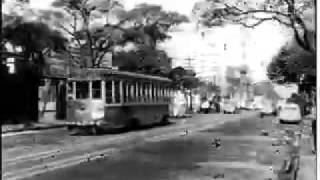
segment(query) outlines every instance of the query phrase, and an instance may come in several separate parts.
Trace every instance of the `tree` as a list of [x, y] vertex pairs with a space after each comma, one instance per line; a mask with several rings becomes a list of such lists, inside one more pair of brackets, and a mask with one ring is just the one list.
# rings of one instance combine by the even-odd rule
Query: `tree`
[[92, 21], [107, 14], [117, 8], [123, 6], [116, 0], [102, 0], [98, 1], [80, 0], [56, 0], [51, 4], [57, 8], [64, 8], [64, 13], [57, 11], [50, 11], [44, 12], [44, 17], [51, 18], [52, 13], [56, 19], [55, 23], [58, 27], [71, 36], [71, 39], [75, 47], [79, 48], [83, 55], [89, 57], [91, 63], [90, 67], [99, 67], [101, 64], [101, 62], [107, 53], [110, 52], [112, 47], [116, 44], [120, 43], [122, 35], [122, 31], [115, 31], [115, 27], [101, 27], [97, 28], [93, 27]]
[[123, 12], [118, 14], [121, 19], [126, 19], [133, 24], [133, 28], [141, 32], [141, 36], [143, 40], [144, 44], [148, 45], [149, 47], [156, 48], [157, 42], [162, 41], [171, 37], [166, 34], [170, 28], [180, 24], [184, 22], [189, 22], [187, 17], [176, 12], [164, 11], [160, 5], [146, 4], [138, 4], [134, 9], [127, 11], [121, 11]]
[[272, 61], [268, 66], [267, 70], [269, 79], [276, 81], [279, 83], [302, 83], [315, 84], [316, 74], [316, 54], [306, 51], [296, 44], [291, 45], [283, 47], [279, 53]]
[[[57, 0], [52, 4], [56, 7], [63, 7], [72, 19], [65, 20], [70, 24], [68, 28], [58, 20], [56, 24], [74, 38], [75, 44], [82, 49], [83, 52], [87, 52], [91, 60], [91, 67], [99, 67], [104, 55], [109, 52], [112, 52], [114, 47], [119, 46], [123, 46], [127, 44], [127, 42], [133, 42], [139, 48], [145, 46], [155, 49], [157, 42], [169, 37], [165, 34], [166, 30], [164, 24], [159, 20], [170, 20], [171, 24], [176, 24], [182, 21], [178, 13], [170, 12], [168, 13], [163, 11], [160, 6], [143, 4], [138, 6], [132, 10], [127, 11], [123, 9], [119, 1], [113, 0], [101, 0], [97, 3], [86, 0], [77, 1], [73, 0]], [[117, 17], [118, 21], [116, 24], [107, 21], [104, 25], [94, 27], [90, 20], [93, 20], [98, 17], [110, 15], [110, 11]], [[149, 20], [143, 23], [140, 21], [144, 16], [153, 21]]]
[[173, 69], [170, 72], [168, 77], [171, 79], [172, 79], [172, 87], [176, 89], [180, 90], [183, 92], [187, 102], [188, 102], [188, 94], [189, 96], [191, 101], [190, 104], [190, 110], [192, 110], [192, 90], [200, 86], [201, 84], [200, 80], [194, 76], [196, 76], [196, 73], [191, 70], [187, 70], [181, 67], [177, 67]]
[[[234, 23], [243, 25], [244, 27], [253, 28], [267, 21], [275, 21], [293, 30], [295, 39], [299, 45], [306, 51], [315, 52], [315, 15], [314, 10], [315, 0], [265, 0], [261, 1], [249, 0], [251, 1], [243, 0], [230, 0], [226, 1], [214, 0], [205, 0], [207, 1], [195, 5], [193, 12], [199, 19], [199, 23], [209, 27], [216, 26], [220, 26], [226, 23]], [[206, 9], [203, 4], [208, 4]]]
[[171, 59], [168, 56], [165, 51], [149, 48], [141, 48], [135, 51], [123, 52], [125, 51], [114, 53], [114, 65], [119, 67], [120, 70], [124, 70], [128, 71], [137, 72], [154, 75], [158, 75], [167, 77], [171, 68], [171, 62], [170, 64]]
[[18, 46], [22, 48], [22, 52], [24, 55], [26, 61], [30, 59], [35, 62], [35, 64], [41, 66], [44, 60], [43, 57], [48, 54], [52, 50], [65, 50], [65, 46], [67, 41], [59, 31], [54, 30], [50, 29], [48, 25], [40, 22], [25, 22], [22, 17], [17, 17], [13, 22], [6, 24], [3, 28], [3, 39], [2, 44], [9, 43], [15, 46]]
[[11, 45], [14, 47], [19, 47], [22, 52], [14, 52], [12, 56], [16, 57], [18, 53], [23, 55], [23, 59], [18, 59], [23, 62], [23, 67], [18, 72], [18, 78], [10, 78], [13, 80], [18, 80], [19, 85], [24, 88], [23, 93], [11, 91], [15, 89], [6, 88], [11, 87], [17, 82], [11, 82], [9, 78], [4, 81], [3, 85], [8, 92], [4, 94], [3, 101], [6, 102], [6, 99], [15, 103], [8, 106], [9, 107], [11, 112], [16, 110], [11, 110], [16, 108], [20, 110], [13, 114], [17, 116], [23, 114], [28, 116], [23, 118], [23, 120], [38, 120], [38, 88], [44, 63], [44, 57], [49, 54], [52, 50], [54, 51], [65, 50], [65, 45], [67, 40], [63, 37], [61, 33], [50, 28], [47, 24], [35, 21], [27, 21], [22, 17], [3, 14], [5, 22], [2, 30], [3, 32], [2, 36], [3, 40], [2, 43], [2, 53], [7, 53], [11, 49], [6, 49], [6, 45]]

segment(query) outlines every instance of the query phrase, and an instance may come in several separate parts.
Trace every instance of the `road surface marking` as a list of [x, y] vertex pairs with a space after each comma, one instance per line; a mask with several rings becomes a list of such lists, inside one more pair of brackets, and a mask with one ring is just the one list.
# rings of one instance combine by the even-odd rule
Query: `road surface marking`
[[[99, 151], [97, 151], [91, 154], [87, 154], [69, 158], [45, 164], [38, 165], [16, 171], [8, 173], [4, 172], [2, 178], [8, 180], [16, 180], [34, 176], [35, 175], [58, 169], [80, 164], [80, 163], [88, 161], [88, 157], [90, 161], [99, 159], [104, 158], [108, 156], [112, 153], [115, 153], [120, 151], [114, 148], [110, 148], [105, 150]], [[103, 155], [103, 156], [100, 155], [104, 154]]]
[[25, 156], [19, 156], [11, 159], [7, 159], [3, 161], [6, 164], [19, 161], [24, 160], [26, 159], [35, 157], [40, 158], [44, 156], [48, 156], [54, 153], [58, 153], [62, 151], [58, 149], [49, 151], [35, 153], [33, 154], [29, 154]]
[[30, 131], [15, 132], [11, 132], [5, 133], [1, 135], [3, 137], [1, 138], [15, 136], [19, 135], [32, 134], [36, 134], [41, 132], [44, 130], [28, 130]]

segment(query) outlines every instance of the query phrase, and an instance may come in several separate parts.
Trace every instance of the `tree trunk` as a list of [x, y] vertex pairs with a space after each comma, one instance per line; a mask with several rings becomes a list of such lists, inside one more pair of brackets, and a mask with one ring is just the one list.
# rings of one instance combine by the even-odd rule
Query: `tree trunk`
[[93, 67], [97, 66], [95, 59], [96, 60], [93, 48], [94, 44], [94, 43], [91, 36], [89, 29], [89, 23], [90, 13], [87, 17], [86, 14], [84, 14], [82, 15], [84, 24], [84, 30], [86, 34], [88, 43], [89, 43], [88, 47], [91, 58], [91, 67]]
[[61, 80], [60, 81], [57, 86], [57, 90], [56, 105], [56, 119], [60, 119], [61, 120], [66, 118], [66, 86], [66, 82]]

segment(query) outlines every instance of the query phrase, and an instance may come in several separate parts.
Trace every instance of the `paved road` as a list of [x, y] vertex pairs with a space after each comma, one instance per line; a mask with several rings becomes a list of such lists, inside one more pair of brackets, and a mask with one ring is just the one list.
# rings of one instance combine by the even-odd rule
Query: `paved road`
[[[24, 177], [26, 174], [31, 175], [77, 164], [88, 159], [92, 160], [98, 156], [108, 157], [112, 153], [119, 153], [119, 151], [147, 141], [152, 142], [168, 139], [184, 134], [187, 129], [189, 133], [191, 132], [212, 127], [222, 123], [234, 120], [237, 120], [239, 115], [233, 115], [213, 114], [209, 115], [199, 114], [201, 115], [196, 115], [192, 118], [183, 120], [175, 120], [172, 125], [124, 133], [116, 134], [109, 134], [101, 136], [69, 136], [65, 129], [42, 131], [35, 133], [4, 137], [3, 140], [3, 151], [2, 149], [4, 179], [16, 179]], [[249, 113], [245, 116], [253, 115]]]
[[[44, 140], [42, 141], [31, 143], [33, 147], [46, 148], [53, 147], [60, 148], [60, 152], [55, 152], [53, 157], [47, 154], [34, 156], [22, 155], [5, 159], [5, 179], [14, 179], [21, 178], [27, 174], [43, 173], [42, 175], [26, 178], [31, 180], [78, 179], [113, 180], [128, 179], [147, 180], [174, 179], [222, 179], [253, 180], [275, 178], [273, 171], [281, 165], [283, 159], [288, 156], [289, 150], [282, 146], [272, 146], [273, 142], [285, 134], [284, 129], [296, 131], [310, 131], [302, 125], [279, 125], [271, 116], [260, 120], [256, 113], [249, 112], [239, 115], [197, 115], [193, 118], [184, 120], [177, 120], [173, 125], [120, 134], [91, 137], [73, 137], [77, 143], [71, 144], [69, 138], [64, 130], [50, 131], [31, 135]], [[19, 146], [13, 147], [9, 146], [12, 140], [20, 136], [7, 138], [6, 144], [9, 149], [5, 149], [8, 155], [11, 149], [19, 149]], [[212, 141], [217, 138], [221, 138], [221, 145], [218, 149], [212, 146]], [[27, 146], [28, 139], [20, 143], [21, 147]], [[64, 167], [50, 172], [55, 166]], [[268, 132], [267, 136], [261, 135], [262, 130]], [[41, 143], [50, 138], [51, 143]], [[54, 132], [59, 132], [58, 136], [54, 136]], [[97, 161], [92, 160], [99, 156]], [[47, 137], [48, 134], [55, 138]], [[38, 158], [42, 155], [42, 160]], [[83, 162], [79, 166], [79, 161]]]

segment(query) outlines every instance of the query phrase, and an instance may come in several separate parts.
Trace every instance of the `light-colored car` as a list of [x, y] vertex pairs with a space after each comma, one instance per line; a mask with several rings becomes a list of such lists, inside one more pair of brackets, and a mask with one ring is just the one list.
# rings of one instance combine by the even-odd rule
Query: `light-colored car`
[[280, 122], [280, 123], [285, 122], [298, 123], [302, 121], [301, 113], [300, 108], [297, 104], [291, 103], [286, 103], [288, 104], [284, 104], [279, 112], [279, 114], [278, 118]]
[[229, 113], [235, 114], [237, 112], [237, 108], [235, 104], [236, 103], [234, 103], [230, 101], [226, 101], [222, 103], [222, 110], [224, 114]]
[[266, 102], [261, 104], [262, 106], [262, 108], [260, 110], [260, 117], [262, 118], [267, 115], [271, 115], [276, 116], [277, 114], [277, 109], [275, 104], [270, 101], [264, 101]]
[[201, 105], [201, 112], [203, 112], [207, 114], [208, 113], [209, 113], [211, 107], [210, 106], [210, 102], [208, 101], [204, 101]]

